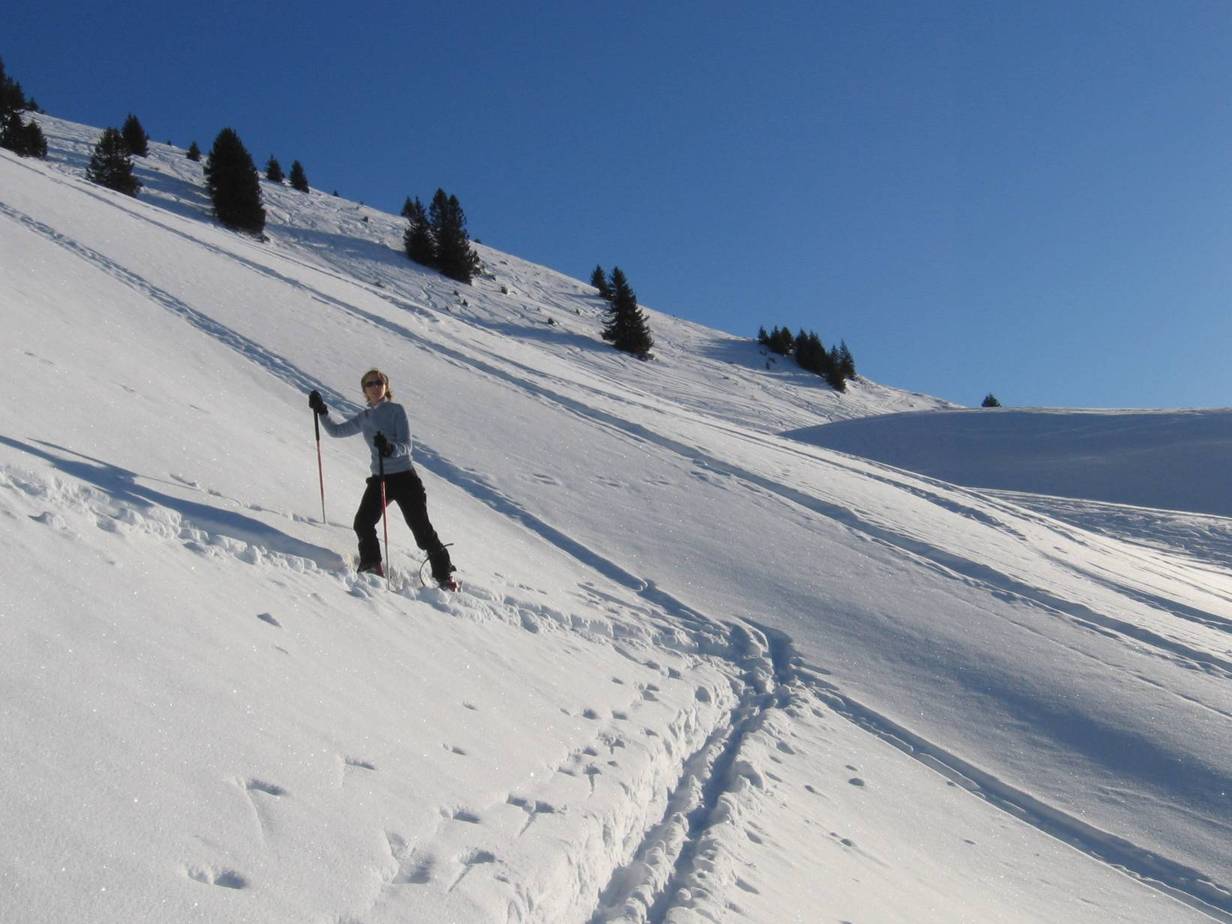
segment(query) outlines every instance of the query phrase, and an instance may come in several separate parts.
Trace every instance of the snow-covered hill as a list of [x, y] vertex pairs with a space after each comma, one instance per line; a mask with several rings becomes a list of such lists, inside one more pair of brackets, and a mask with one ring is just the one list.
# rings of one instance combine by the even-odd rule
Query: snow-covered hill
[[[942, 402], [861, 381], [838, 397], [813, 376], [767, 364], [754, 344], [651, 311], [657, 360], [640, 364], [598, 340], [600, 302], [585, 284], [481, 246], [488, 275], [464, 288], [411, 265], [400, 253], [401, 219], [331, 197], [266, 186], [267, 242], [232, 234], [210, 222], [198, 165], [160, 144], [138, 170], [146, 189], [137, 201], [86, 184], [81, 173], [98, 131], [45, 117], [49, 162], [0, 155], [0, 383], [0, 735], [0, 918], [24, 921], [1066, 921], [1230, 919], [1232, 585], [1223, 559], [1073, 526], [1018, 503], [781, 437], [834, 420], [943, 407]], [[394, 585], [344, 568], [367, 456], [358, 440], [323, 443], [328, 524], [322, 524], [307, 390], [318, 388], [343, 412], [358, 408], [360, 373], [380, 364], [409, 410], [432, 513], [466, 584], [455, 596], [418, 586], [410, 531], [393, 520]]]
[[866, 457], [905, 469], [966, 486], [1092, 500], [1115, 504], [1232, 516], [1232, 492], [1228, 491], [1226, 474], [1232, 463], [1232, 409], [1174, 410], [981, 409], [977, 410], [940, 410], [902, 415], [886, 415], [805, 428], [786, 434], [801, 441]]

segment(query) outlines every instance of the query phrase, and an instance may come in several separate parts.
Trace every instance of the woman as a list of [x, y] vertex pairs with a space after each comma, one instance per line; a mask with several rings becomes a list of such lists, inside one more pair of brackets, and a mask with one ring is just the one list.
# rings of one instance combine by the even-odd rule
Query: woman
[[382, 490], [380, 472], [383, 464], [386, 498], [399, 505], [420, 549], [427, 552], [434, 580], [443, 588], [456, 591], [458, 585], [451, 575], [454, 570], [448, 551], [441, 542], [428, 517], [424, 487], [412, 465], [412, 445], [408, 419], [403, 406], [394, 402], [388, 376], [376, 368], [362, 375], [361, 382], [368, 407], [341, 424], [329, 420], [329, 411], [318, 391], [314, 390], [309, 396], [309, 404], [331, 437], [343, 437], [362, 433], [371, 450], [373, 475], [367, 479], [367, 486], [354, 520], [354, 527], [359, 543], [359, 571], [384, 575], [376, 526], [382, 515]]

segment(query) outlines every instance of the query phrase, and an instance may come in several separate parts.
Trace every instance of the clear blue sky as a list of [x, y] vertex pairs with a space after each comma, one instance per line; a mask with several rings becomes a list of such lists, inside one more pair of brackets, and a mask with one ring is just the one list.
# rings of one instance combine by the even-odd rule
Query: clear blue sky
[[314, 186], [396, 212], [407, 194], [428, 199], [438, 186], [460, 196], [473, 238], [584, 279], [596, 263], [624, 268], [644, 304], [750, 337], [761, 324], [816, 329], [827, 343], [846, 339], [862, 372], [880, 381], [975, 405], [990, 389], [1009, 405], [1108, 406], [1232, 406], [1232, 5], [1224, 0], [976, 2], [638, 2], [261, 4], [253, 2], [73, 4], [7, 0], [1, 54], [9, 72], [52, 114], [96, 125], [118, 125], [133, 111], [155, 139], [209, 146], [220, 127], [235, 127], [257, 161], [301, 159]]

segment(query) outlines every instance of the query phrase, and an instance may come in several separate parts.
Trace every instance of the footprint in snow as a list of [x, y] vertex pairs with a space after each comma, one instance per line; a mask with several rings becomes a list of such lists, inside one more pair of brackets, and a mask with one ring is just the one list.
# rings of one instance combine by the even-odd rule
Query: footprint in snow
[[516, 836], [520, 838], [540, 814], [557, 814], [557, 808], [550, 803], [517, 796], [511, 795], [507, 797], [507, 804], [520, 808], [527, 814], [527, 820]]
[[375, 765], [368, 761], [350, 757], [344, 758], [345, 766], [352, 768], [361, 769], [369, 771], [376, 771]]
[[492, 852], [484, 850], [474, 849], [459, 856], [458, 860], [464, 868], [447, 889], [447, 893], [451, 893], [458, 885], [474, 868], [478, 866], [497, 863], [497, 858]]
[[207, 867], [189, 866], [184, 867], [184, 874], [189, 878], [200, 883], [238, 890], [246, 889], [249, 884], [247, 878], [233, 870], [224, 868], [217, 870]]
[[281, 786], [258, 779], [249, 779], [245, 784], [246, 790], [250, 792], [260, 792], [273, 797], [281, 797], [287, 794], [287, 791]]
[[258, 619], [276, 628], [281, 628], [281, 625], [279, 621], [269, 613], [261, 613], [257, 615]]

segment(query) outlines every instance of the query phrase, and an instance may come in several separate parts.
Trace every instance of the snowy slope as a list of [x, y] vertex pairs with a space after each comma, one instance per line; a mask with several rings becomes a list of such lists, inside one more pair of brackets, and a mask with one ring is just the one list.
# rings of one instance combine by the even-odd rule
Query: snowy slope
[[[834, 420], [944, 405], [864, 381], [840, 398], [813, 377], [775, 367], [749, 343], [651, 311], [657, 360], [629, 361], [598, 340], [599, 300], [578, 281], [481, 247], [489, 276], [461, 289], [399, 255], [400, 220], [332, 197], [264, 186], [270, 221], [264, 243], [224, 231], [209, 221], [197, 166], [160, 144], [139, 170], [148, 189], [135, 201], [86, 184], [80, 176], [97, 130], [44, 117], [49, 163], [0, 156], [0, 307], [5, 323], [0, 411], [0, 730], [10, 754], [0, 765], [0, 918], [27, 921], [1160, 920], [1232, 919], [1229, 783], [1232, 582], [1222, 564], [1067, 524], [1018, 504], [777, 436]], [[367, 457], [358, 441], [324, 442], [328, 524], [321, 524], [307, 390], [317, 386], [336, 409], [355, 410], [360, 372], [379, 363], [408, 407], [434, 518], [466, 581], [459, 595], [417, 587], [409, 531], [391, 524], [399, 582], [354, 577], [342, 565]]]
[[786, 435], [810, 444], [843, 451], [958, 484], [1127, 505], [1232, 516], [1232, 494], [1227, 489], [1226, 473], [1232, 463], [1232, 410], [1138, 410], [982, 409], [978, 410], [940, 410], [904, 415], [886, 415], [798, 429]]

